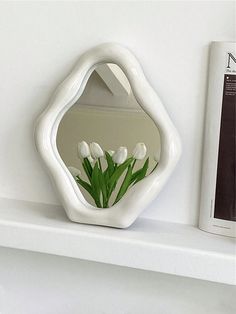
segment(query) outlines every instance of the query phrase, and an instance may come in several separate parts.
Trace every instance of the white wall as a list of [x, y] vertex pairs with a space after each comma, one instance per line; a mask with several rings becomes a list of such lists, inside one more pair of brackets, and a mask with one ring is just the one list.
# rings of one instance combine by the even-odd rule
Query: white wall
[[72, 259], [22, 251], [6, 249], [1, 248], [0, 253], [1, 258], [0, 269], [0, 313], [5, 314], [146, 314], [234, 314], [236, 310], [235, 290], [230, 286], [216, 284], [208, 282], [138, 270]]
[[33, 134], [33, 126], [36, 118], [46, 105], [52, 92], [70, 71], [79, 55], [87, 49], [99, 43], [112, 41], [121, 43], [131, 49], [138, 58], [151, 84], [160, 95], [181, 136], [183, 144], [183, 156], [173, 176], [161, 194], [143, 214], [147, 217], [184, 223], [196, 223], [198, 210], [200, 163], [207, 71], [208, 45], [213, 40], [235, 40], [234, 21], [234, 3], [222, 1], [198, 2], [85, 2], [11, 2], [0, 2], [0, 71], [0, 137], [1, 141], [0, 150], [0, 196], [5, 197], [51, 203], [58, 203], [57, 197], [39, 160], [34, 147]]

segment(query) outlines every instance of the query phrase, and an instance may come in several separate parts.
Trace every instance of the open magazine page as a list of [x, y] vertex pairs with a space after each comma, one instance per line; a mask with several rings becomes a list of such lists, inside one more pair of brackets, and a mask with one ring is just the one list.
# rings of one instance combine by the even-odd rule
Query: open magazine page
[[236, 75], [230, 74], [224, 74], [224, 83], [223, 96], [221, 120], [219, 145], [218, 162], [217, 172], [216, 191], [215, 197], [214, 216], [216, 218], [232, 221], [236, 221], [236, 153], [235, 155], [236, 149], [236, 109], [235, 111], [236, 103]]
[[214, 42], [211, 46], [209, 72], [209, 80], [207, 104], [205, 134], [202, 177], [201, 202], [199, 227], [203, 230], [224, 235], [232, 236], [236, 236], [236, 43]]

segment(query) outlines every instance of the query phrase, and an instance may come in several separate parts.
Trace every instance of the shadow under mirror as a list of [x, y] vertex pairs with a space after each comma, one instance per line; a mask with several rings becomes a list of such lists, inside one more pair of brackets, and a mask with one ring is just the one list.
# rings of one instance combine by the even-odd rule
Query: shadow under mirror
[[133, 185], [144, 179], [148, 175], [157, 167], [161, 151], [161, 146], [159, 132], [153, 121], [143, 110], [137, 102], [133, 94], [128, 80], [123, 71], [115, 64], [108, 63], [98, 66], [91, 75], [83, 93], [77, 102], [66, 112], [59, 125], [57, 136], [57, 148], [62, 159], [74, 178], [86, 200], [94, 206], [101, 208], [110, 207], [119, 201]]

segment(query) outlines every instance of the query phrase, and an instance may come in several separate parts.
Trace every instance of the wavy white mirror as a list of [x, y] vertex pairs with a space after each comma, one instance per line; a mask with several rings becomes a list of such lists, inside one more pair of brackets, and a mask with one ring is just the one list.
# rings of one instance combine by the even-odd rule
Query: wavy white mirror
[[145, 208], [157, 195], [169, 177], [179, 159], [181, 148], [179, 137], [160, 100], [146, 80], [136, 59], [127, 49], [115, 44], [103, 44], [82, 55], [76, 67], [64, 82], [59, 86], [48, 107], [39, 118], [36, 130], [36, 144], [39, 152], [49, 171], [69, 218], [77, 222], [111, 226], [123, 228], [129, 226]]

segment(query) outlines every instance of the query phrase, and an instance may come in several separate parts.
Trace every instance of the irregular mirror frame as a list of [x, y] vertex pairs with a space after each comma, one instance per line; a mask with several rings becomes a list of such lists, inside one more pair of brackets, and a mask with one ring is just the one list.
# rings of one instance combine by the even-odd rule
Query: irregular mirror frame
[[160, 135], [154, 122], [143, 110], [134, 97], [129, 81], [122, 70], [116, 64], [106, 63], [97, 66], [91, 75], [81, 97], [64, 115], [59, 125], [57, 136], [57, 147], [61, 157], [73, 176], [86, 200], [92, 205], [99, 208], [111, 207], [123, 198], [130, 189], [155, 170], [158, 164], [161, 148]]
[[[111, 227], [124, 228], [130, 226], [151, 201], [154, 200], [169, 178], [175, 167], [181, 154], [181, 142], [177, 131], [169, 117], [160, 99], [147, 81], [139, 64], [135, 57], [128, 49], [116, 44], [109, 43], [100, 45], [84, 53], [79, 59], [77, 64], [71, 73], [59, 86], [52, 97], [48, 106], [38, 119], [35, 131], [35, 136], [36, 146], [39, 153], [50, 174], [56, 189], [69, 219], [76, 222], [91, 224], [113, 226]], [[159, 164], [155, 171], [133, 187], [127, 193], [120, 201], [110, 208], [97, 209], [86, 201], [77, 184], [59, 154], [56, 142], [58, 126], [64, 115], [71, 106], [76, 103], [82, 94], [84, 89], [91, 74], [98, 64], [113, 63], [118, 65], [122, 69], [129, 81], [133, 92], [136, 99], [143, 109], [151, 118], [157, 126], [160, 133], [161, 145], [161, 155]]]

